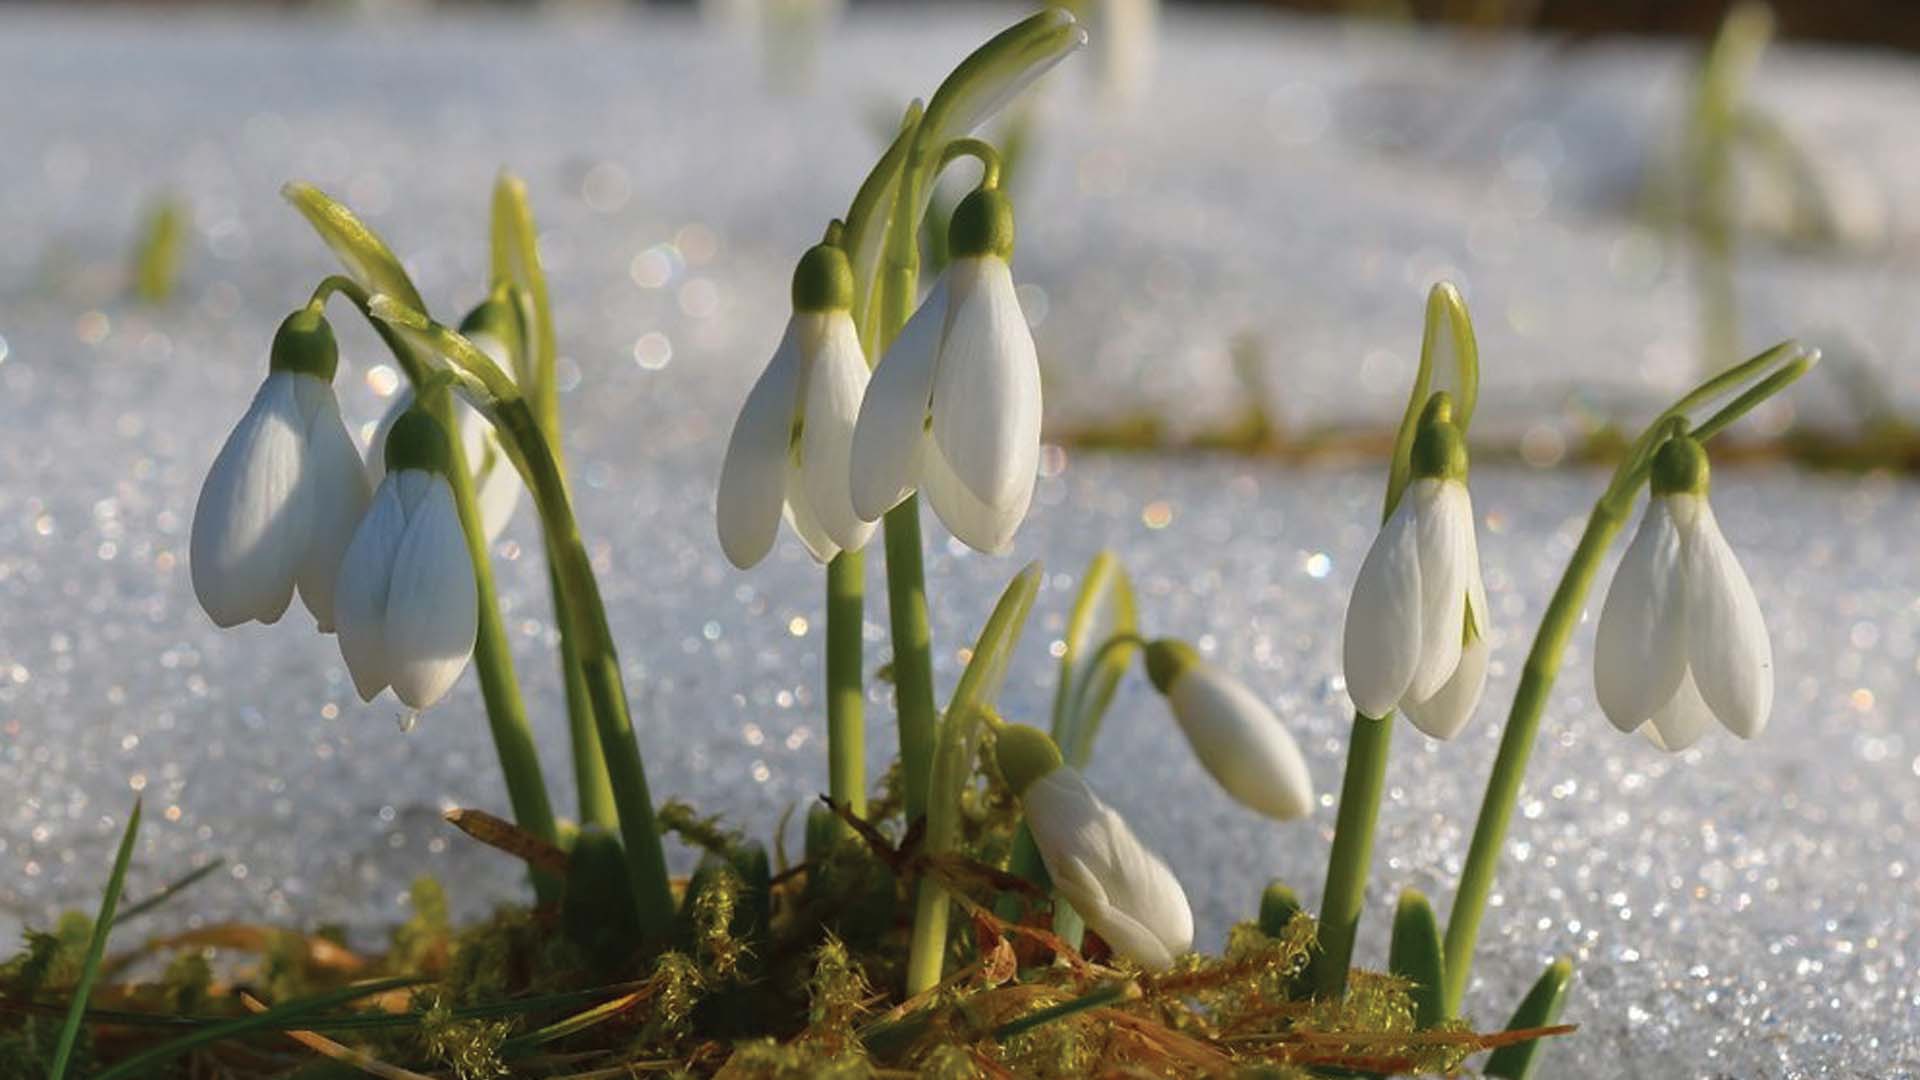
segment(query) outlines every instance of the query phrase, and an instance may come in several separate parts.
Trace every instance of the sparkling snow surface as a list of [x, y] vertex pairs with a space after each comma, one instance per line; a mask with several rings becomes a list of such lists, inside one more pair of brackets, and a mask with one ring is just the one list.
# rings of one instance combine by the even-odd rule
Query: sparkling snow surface
[[[185, 544], [200, 477], [261, 376], [272, 328], [334, 264], [276, 189], [303, 177], [346, 199], [393, 242], [447, 320], [480, 295], [488, 185], [502, 163], [530, 181], [555, 284], [580, 514], [605, 585], [654, 785], [760, 831], [824, 786], [819, 575], [790, 539], [752, 574], [727, 567], [712, 533], [712, 484], [737, 403], [780, 332], [791, 260], [845, 204], [900, 108], [1004, 19], [970, 7], [953, 14], [863, 13], [831, 40], [810, 91], [769, 93], [753, 45], [683, 18], [369, 23], [8, 12], [0, 39], [5, 174], [0, 206], [0, 935], [93, 900], [134, 792], [148, 806], [130, 896], [219, 855], [227, 868], [128, 937], [197, 917], [374, 926], [403, 917], [407, 881], [439, 874], [469, 914], [522, 895], [515, 868], [439, 823], [442, 808], [506, 804], [471, 677], [405, 736], [393, 701], [359, 704], [334, 646], [297, 606], [277, 627], [217, 632], [193, 602]], [[1286, 422], [1388, 422], [1400, 407], [1428, 282], [1459, 280], [1482, 328], [1485, 424], [1551, 449], [1570, 388], [1589, 406], [1642, 418], [1689, 378], [1696, 334], [1686, 266], [1629, 216], [1639, 175], [1677, 113], [1687, 58], [1647, 46], [1463, 43], [1248, 16], [1170, 17], [1155, 92], [1131, 107], [1102, 104], [1073, 69], [1053, 77], [1021, 188], [1017, 272], [1050, 374], [1050, 413], [1079, 421], [1158, 404], [1178, 427], [1213, 421], [1237, 400], [1227, 343], [1250, 333], [1266, 348], [1272, 405]], [[1584, 626], [1550, 706], [1483, 935], [1469, 1010], [1495, 1027], [1547, 959], [1571, 954], [1578, 970], [1566, 1016], [1584, 1029], [1551, 1051], [1553, 1076], [1909, 1076], [1920, 1069], [1920, 735], [1901, 701], [1920, 692], [1920, 500], [1906, 482], [1725, 468], [1713, 492], [1722, 524], [1752, 575], [1773, 635], [1779, 688], [1771, 729], [1750, 745], [1719, 733], [1677, 758], [1611, 730], [1592, 702]], [[1376, 513], [1381, 470], [1050, 453], [1033, 513], [1006, 559], [966, 554], [929, 520], [929, 569], [943, 695], [998, 588], [1028, 558], [1047, 559], [1048, 580], [1002, 701], [1008, 715], [1044, 722], [1054, 678], [1050, 656], [1081, 568], [1100, 546], [1124, 555], [1151, 632], [1188, 637], [1275, 703], [1305, 746], [1323, 806], [1310, 823], [1278, 828], [1211, 788], [1139, 673], [1117, 699], [1091, 777], [1184, 879], [1210, 946], [1277, 875], [1317, 902], [1348, 725], [1338, 654], [1342, 610]], [[1813, 146], [1852, 219], [1894, 254], [1804, 255], [1756, 245], [1741, 280], [1751, 346], [1794, 332], [1890, 371], [1915, 342], [1915, 226], [1896, 211], [1920, 206], [1920, 78], [1900, 58], [1786, 51], [1764, 66], [1756, 94]], [[1467, 734], [1445, 746], [1399, 728], [1359, 960], [1382, 964], [1392, 895], [1417, 885], [1444, 910], [1529, 637], [1602, 477], [1484, 466], [1473, 478], [1497, 642], [1488, 699]], [[497, 550], [509, 621], [557, 806], [573, 803], [538, 541], [525, 507]], [[125, 254], [141, 205], [164, 189], [185, 195], [195, 222], [180, 298], [160, 311], [124, 299]], [[343, 404], [364, 435], [397, 380], [374, 339], [340, 306]], [[1795, 399], [1800, 416], [1845, 417], [1833, 382], [1817, 376]], [[870, 704], [872, 761], [892, 753], [891, 710], [878, 690]], [[885, 657], [884, 605], [871, 606], [869, 670]], [[1890, 375], [1893, 400], [1920, 406], [1920, 378]]]

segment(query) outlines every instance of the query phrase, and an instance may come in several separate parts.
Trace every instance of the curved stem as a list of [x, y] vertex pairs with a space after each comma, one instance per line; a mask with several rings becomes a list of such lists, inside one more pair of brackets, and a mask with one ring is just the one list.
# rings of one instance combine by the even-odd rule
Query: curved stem
[[966, 137], [951, 140], [943, 149], [934, 170], [935, 176], [958, 158], [970, 156], [979, 161], [983, 170], [980, 187], [990, 190], [998, 188], [1002, 170], [1001, 154], [989, 143], [978, 138]]
[[1521, 676], [1479, 814], [1447, 928], [1444, 963], [1446, 1016], [1456, 1016], [1470, 975], [1473, 950], [1497, 865], [1544, 709], [1570, 638], [1579, 623], [1587, 595], [1608, 547], [1624, 525], [1637, 500], [1658, 441], [1685, 426], [1684, 412], [1771, 368], [1775, 368], [1692, 432], [1704, 441], [1805, 374], [1819, 356], [1788, 341], [1704, 382], [1656, 418], [1634, 443], [1635, 452], [1622, 462], [1591, 514], [1580, 541], [1540, 623]]
[[[538, 251], [538, 232], [522, 180], [503, 171], [497, 180], [493, 196], [491, 238], [492, 275], [496, 285], [509, 284], [526, 303], [516, 308], [526, 315], [523, 349], [531, 352], [531, 359], [516, 353], [517, 366], [557, 468], [565, 480], [566, 463], [557, 385], [557, 337], [546, 279]], [[562, 632], [559, 652], [580, 821], [613, 828], [618, 822], [586, 683], [573, 640]], [[555, 625], [566, 628], [572, 617], [551, 552], [546, 553]]]
[[[472, 661], [517, 826], [549, 842], [557, 841], [557, 825], [539, 762], [537, 749], [512, 662], [508, 636], [501, 615], [487, 547], [485, 525], [480, 517], [462, 439], [448, 439], [452, 459], [449, 478], [475, 578], [478, 607], [478, 623]], [[335, 275], [322, 281], [309, 304], [323, 305], [330, 294], [346, 295], [388, 346], [417, 391], [430, 383], [434, 374], [406, 341], [370, 312], [367, 293], [355, 281]], [[449, 433], [459, 431], [450, 394], [424, 394], [420, 401]], [[537, 897], [543, 904], [559, 900], [560, 881], [536, 870], [530, 872]]]
[[571, 619], [562, 632], [574, 636], [613, 794], [642, 930], [653, 941], [663, 941], [673, 930], [674, 908], [659, 830], [605, 607], [557, 464], [533, 410], [512, 381], [465, 337], [383, 297], [369, 304], [376, 317], [427, 340], [459, 370], [473, 392], [484, 396], [487, 416], [494, 423], [534, 497]]

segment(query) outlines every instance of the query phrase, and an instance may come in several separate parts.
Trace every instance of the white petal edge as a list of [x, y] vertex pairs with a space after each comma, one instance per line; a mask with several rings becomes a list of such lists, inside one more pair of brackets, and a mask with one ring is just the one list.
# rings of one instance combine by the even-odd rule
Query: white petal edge
[[855, 513], [865, 521], [876, 521], [916, 489], [929, 440], [926, 425], [935, 381], [940, 342], [946, 327], [949, 291], [948, 276], [943, 273], [876, 366], [861, 405], [852, 442], [850, 484]]
[[1699, 693], [1691, 672], [1686, 672], [1672, 699], [1660, 707], [1640, 730], [1657, 748], [1670, 753], [1682, 752], [1697, 743], [1713, 725], [1713, 714]]
[[1469, 722], [1483, 694], [1490, 660], [1490, 644], [1486, 633], [1484, 587], [1476, 572], [1473, 588], [1469, 595], [1469, 606], [1475, 621], [1475, 633], [1465, 644], [1453, 675], [1432, 697], [1420, 702], [1408, 700], [1401, 703], [1402, 712], [1417, 729], [1432, 738], [1446, 740], [1455, 737]]
[[1421, 590], [1419, 659], [1404, 696], [1420, 702], [1435, 696], [1457, 670], [1463, 648], [1467, 597], [1473, 572], [1478, 568], [1471, 499], [1463, 482], [1423, 478], [1409, 486], [1405, 497], [1416, 504]]
[[1191, 910], [1182, 888], [1165, 863], [1141, 844], [1118, 813], [1101, 801], [1075, 770], [1062, 766], [1033, 783], [1021, 797], [1030, 828], [1052, 880], [1090, 927], [1118, 951], [1150, 971], [1164, 970], [1191, 947], [1193, 933]]
[[253, 619], [269, 625], [279, 619], [290, 603], [308, 525], [306, 504], [297, 498], [305, 454], [304, 427], [294, 380], [305, 377], [283, 372], [268, 375], [210, 466], [197, 501], [190, 537], [190, 570], [196, 597], [213, 622], [224, 629]]
[[781, 343], [746, 398], [731, 435], [722, 468], [717, 492], [716, 517], [719, 538], [727, 558], [737, 567], [745, 570], [761, 562], [772, 548], [781, 518], [790, 456], [789, 452], [801, 378], [800, 327], [797, 319], [790, 320]]
[[1008, 264], [998, 257], [959, 259], [949, 270], [952, 308], [940, 352], [932, 398], [933, 436], [954, 475], [979, 502], [998, 507], [1018, 499], [1023, 491], [1030, 491], [1037, 468], [1042, 415], [1041, 384], [1037, 356], [1029, 328], [1018, 302]]
[[1707, 499], [1698, 496], [1691, 522], [1682, 521], [1683, 555], [1685, 562], [1688, 667], [1704, 701], [1723, 725], [1740, 738], [1753, 738], [1763, 731], [1770, 714], [1774, 689], [1770, 638], [1750, 582], [1720, 530]]
[[790, 459], [785, 487], [784, 519], [813, 559], [820, 564], [829, 563], [841, 550], [822, 525], [807, 499], [805, 484], [798, 461]]
[[408, 484], [424, 484], [394, 555], [388, 589], [384, 632], [391, 686], [399, 699], [413, 709], [425, 709], [436, 703], [453, 685], [467, 665], [477, 633], [477, 588], [452, 489], [443, 476], [405, 469], [398, 477], [404, 502]]
[[1031, 483], [1014, 498], [998, 506], [983, 503], [956, 477], [937, 444], [927, 446], [921, 467], [923, 488], [935, 512], [950, 533], [975, 550], [988, 554], [1002, 554], [1008, 550], [1030, 504], [1032, 492]]
[[847, 312], [833, 312], [821, 317], [817, 345], [805, 380], [801, 450], [801, 469], [808, 507], [824, 532], [840, 550], [858, 550], [866, 546], [875, 526], [855, 513], [851, 491], [851, 461], [854, 430], [870, 376], [854, 325]]
[[393, 560], [406, 530], [407, 514], [400, 495], [397, 477], [383, 479], [344, 553], [336, 584], [333, 607], [338, 644], [360, 699], [370, 701], [391, 683], [385, 632], [386, 613]]
[[1637, 730], [1675, 696], [1686, 670], [1686, 628], [1681, 536], [1664, 497], [1651, 498], [1638, 529], [1611, 581], [1597, 627], [1593, 662], [1596, 700], [1612, 724], [1624, 733]]
[[1294, 738], [1273, 711], [1243, 684], [1205, 663], [1190, 668], [1176, 678], [1167, 695], [1174, 716], [1202, 765], [1232, 798], [1244, 805], [1275, 820], [1290, 820], [1308, 815], [1314, 807], [1313, 786], [1307, 764]]
[[303, 603], [315, 618], [319, 632], [330, 633], [334, 628], [333, 602], [339, 570], [346, 549], [368, 505], [372, 491], [357, 446], [345, 426], [331, 385], [314, 378], [302, 379], [298, 390], [307, 416], [305, 465], [301, 497], [308, 502], [310, 526], [295, 581]]
[[1358, 712], [1377, 719], [1391, 713], [1405, 693], [1419, 659], [1421, 591], [1417, 522], [1412, 499], [1404, 496], [1375, 539], [1358, 572], [1343, 629], [1343, 666], [1348, 692]]

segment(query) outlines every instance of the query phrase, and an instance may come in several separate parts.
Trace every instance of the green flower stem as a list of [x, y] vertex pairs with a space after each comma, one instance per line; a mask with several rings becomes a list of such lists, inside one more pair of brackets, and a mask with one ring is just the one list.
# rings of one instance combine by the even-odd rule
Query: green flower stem
[[1485, 794], [1449, 920], [1445, 940], [1445, 1015], [1457, 1017], [1469, 976], [1479, 926], [1544, 709], [1570, 639], [1581, 618], [1585, 600], [1607, 550], [1630, 516], [1648, 473], [1654, 449], [1668, 434], [1686, 430], [1685, 411], [1752, 379], [1753, 385], [1691, 432], [1697, 439], [1708, 439], [1798, 379], [1817, 362], [1819, 353], [1785, 342], [1706, 381], [1656, 418], [1642, 433], [1595, 506], [1578, 545], [1542, 619], [1524, 667]]
[[845, 551], [834, 558], [827, 566], [826, 627], [826, 669], [830, 795], [836, 802], [846, 806], [854, 816], [864, 818], [867, 809], [864, 722], [863, 641], [865, 565], [862, 551]]
[[1525, 664], [1482, 805], [1446, 932], [1444, 1009], [1447, 1016], [1456, 1016], [1469, 977], [1473, 949], [1505, 834], [1510, 823], [1541, 718], [1568, 643], [1580, 620], [1586, 597], [1607, 550], [1623, 526], [1632, 507], [1632, 494], [1623, 502], [1604, 498], [1595, 506], [1576, 549], [1546, 611]]
[[537, 504], [572, 621], [562, 632], [574, 635], [614, 797], [642, 931], [651, 941], [662, 941], [673, 931], [674, 909], [659, 830], [604, 604], [557, 464], [535, 414], [516, 386], [479, 350], [461, 335], [383, 297], [371, 306], [379, 318], [410, 333], [421, 334], [455, 365], [469, 391], [484, 400], [487, 414], [508, 444]]
[[1393, 715], [1374, 719], [1355, 712], [1318, 927], [1318, 944], [1309, 969], [1315, 994], [1336, 997], [1344, 992], [1368, 878], [1376, 824], [1383, 793], [1393, 725]]
[[[556, 382], [557, 342], [547, 284], [537, 248], [537, 231], [523, 181], [503, 171], [496, 183], [492, 208], [492, 272], [497, 284], [512, 283], [527, 303], [518, 309], [526, 313], [525, 342], [531, 352], [530, 364], [522, 363], [523, 380], [558, 470], [565, 479], [566, 465]], [[617, 816], [583, 671], [573, 639], [563, 631], [559, 648], [580, 823], [616, 828]], [[555, 624], [563, 629], [571, 625], [572, 618], [551, 552], [547, 554]]]
[[[475, 576], [479, 613], [473, 660], [489, 725], [517, 826], [545, 840], [556, 842], [558, 830], [514, 668], [486, 545], [485, 525], [480, 519], [462, 439], [449, 438], [451, 459], [449, 478]], [[336, 292], [349, 298], [388, 346], [418, 393], [432, 374], [403, 338], [369, 312], [367, 292], [349, 278], [335, 276], [325, 279], [315, 291], [310, 306], [323, 306], [327, 297]], [[451, 394], [434, 394], [423, 397], [423, 403], [448, 432], [458, 432]], [[562, 884], [551, 876], [532, 869], [531, 876], [537, 899], [543, 903], [558, 901]]]
[[[1391, 742], [1393, 715], [1372, 719], [1355, 711], [1317, 933], [1318, 947], [1308, 971], [1316, 994], [1335, 998], [1344, 992], [1370, 871], [1371, 857]], [[1429, 403], [1436, 361], [1442, 354], [1453, 360], [1455, 421], [1463, 435], [1468, 431], [1477, 402], [1479, 375], [1477, 344], [1466, 304], [1453, 285], [1443, 282], [1430, 289], [1424, 320], [1422, 347], [1415, 379], [1394, 445], [1381, 521], [1389, 520], [1412, 477], [1411, 454], [1420, 418]]]
[[934, 700], [929, 609], [925, 586], [918, 495], [909, 497], [885, 515], [884, 524], [888, 601], [893, 652], [893, 669], [903, 778], [905, 817], [910, 822], [926, 813], [937, 722]]

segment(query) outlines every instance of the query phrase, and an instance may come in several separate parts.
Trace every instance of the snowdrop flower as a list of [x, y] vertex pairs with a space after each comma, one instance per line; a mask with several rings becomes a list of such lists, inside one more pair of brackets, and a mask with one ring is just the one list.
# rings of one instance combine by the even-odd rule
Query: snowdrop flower
[[1299, 747], [1275, 714], [1244, 685], [1201, 659], [1189, 646], [1174, 640], [1156, 640], [1146, 645], [1145, 658], [1151, 682], [1167, 700], [1173, 715], [1204, 767], [1230, 796], [1247, 807], [1278, 820], [1289, 820], [1310, 814], [1314, 801], [1311, 778]]
[[218, 626], [230, 627], [253, 619], [271, 625], [286, 611], [296, 587], [322, 633], [334, 630], [334, 584], [342, 556], [370, 493], [358, 451], [343, 422], [332, 385], [339, 355], [331, 328], [320, 312], [304, 308], [282, 322], [272, 344], [269, 374], [217, 456], [200, 491], [191, 531], [190, 566], [194, 589], [201, 606]]
[[[465, 459], [473, 480], [473, 491], [489, 545], [496, 541], [514, 514], [525, 486], [490, 423], [476, 410], [456, 397], [454, 408], [460, 431]], [[461, 332], [510, 376], [516, 371], [508, 341], [518, 333], [505, 302], [489, 300], [474, 309], [462, 323]], [[414, 400], [414, 390], [410, 385], [397, 392], [373, 433], [366, 466], [369, 489], [377, 487], [386, 474], [384, 446], [395, 422], [408, 411]]]
[[1164, 971], [1192, 947], [1193, 917], [1183, 889], [1164, 862], [1141, 844], [1123, 819], [1091, 790], [1079, 773], [1064, 764], [1059, 752], [1045, 732], [1023, 725], [1004, 725], [998, 729], [995, 751], [1000, 770], [1021, 803], [1030, 830], [1052, 882], [1093, 930], [1119, 953], [1150, 971]]
[[473, 566], [447, 475], [451, 455], [446, 433], [432, 417], [416, 407], [397, 420], [386, 440], [385, 455], [389, 468], [353, 538], [341, 566], [335, 602], [340, 648], [359, 695], [369, 701], [389, 685], [402, 702], [414, 709], [426, 709], [444, 695], [467, 665], [477, 630], [478, 602]]
[[730, 562], [746, 570], [768, 555], [782, 515], [816, 560], [825, 563], [842, 551], [863, 548], [874, 526], [856, 515], [849, 487], [849, 457], [857, 412], [870, 375], [850, 312], [853, 295], [852, 271], [843, 249], [825, 242], [810, 249], [800, 261], [793, 279], [793, 312], [780, 345], [748, 395], [733, 429], [718, 484], [717, 515], [719, 539]]
[[1368, 717], [1383, 717], [1398, 708], [1422, 731], [1436, 739], [1452, 738], [1470, 718], [1483, 690], [1488, 664], [1487, 605], [1479, 564], [1473, 511], [1466, 481], [1468, 462], [1463, 436], [1451, 422], [1451, 403], [1446, 394], [1435, 394], [1422, 418], [1412, 451], [1412, 481], [1375, 540], [1358, 573], [1345, 624], [1343, 650], [1347, 689], [1357, 709]]
[[1715, 719], [1740, 738], [1756, 737], [1767, 723], [1773, 696], [1772, 657], [1769, 637], [1750, 583], [1719, 528], [1708, 500], [1708, 458], [1698, 442], [1682, 435], [1666, 442], [1655, 455], [1651, 479], [1652, 495], [1637, 532], [1612, 581], [1599, 622], [1594, 660], [1597, 700], [1612, 723], [1622, 731], [1642, 730], [1660, 748], [1675, 753], [1697, 742]]
[[1007, 549], [1030, 504], [1037, 470], [1042, 412], [1040, 374], [1031, 333], [1017, 300], [1009, 266], [1014, 236], [1011, 202], [997, 190], [981, 188], [968, 195], [954, 211], [950, 233], [951, 263], [878, 365], [852, 440], [853, 505], [862, 520], [875, 521], [919, 487], [926, 491], [937, 515], [953, 535], [977, 550], [993, 554]]

